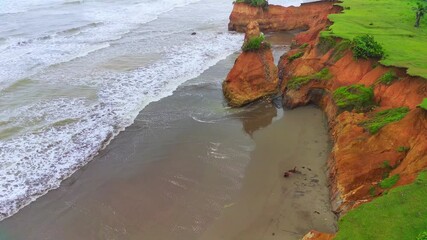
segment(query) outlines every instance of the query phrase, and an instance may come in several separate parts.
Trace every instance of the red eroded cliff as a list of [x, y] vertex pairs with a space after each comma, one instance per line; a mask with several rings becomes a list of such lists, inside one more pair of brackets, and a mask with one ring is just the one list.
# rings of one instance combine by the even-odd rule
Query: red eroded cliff
[[[406, 76], [404, 70], [395, 68], [388, 68], [378, 65], [372, 60], [354, 60], [350, 49], [344, 51], [339, 59], [333, 54], [337, 52], [334, 48], [323, 54], [319, 52], [320, 45], [317, 37], [309, 40], [308, 45], [300, 58], [290, 61], [288, 57], [303, 50], [295, 49], [281, 59], [279, 67], [283, 79], [284, 105], [291, 108], [311, 103], [318, 104], [325, 112], [329, 120], [330, 131], [334, 145], [329, 161], [332, 201], [334, 210], [338, 212], [346, 211], [368, 200], [384, 191], [377, 186], [387, 172], [390, 176], [397, 174], [401, 175], [397, 186], [412, 182], [420, 171], [427, 168], [427, 112], [416, 107], [427, 95], [427, 80], [417, 77]], [[375, 101], [379, 107], [368, 113], [361, 113], [342, 111], [337, 108], [332, 97], [333, 91], [339, 87], [353, 84], [363, 84], [374, 88]], [[371, 134], [361, 126], [361, 122], [367, 119], [379, 111], [403, 106], [410, 107], [410, 112], [402, 120], [388, 124], [375, 134]], [[315, 80], [311, 81], [297, 89], [291, 89], [285, 86], [296, 76], [310, 76], [325, 68], [329, 69], [331, 79]], [[398, 79], [388, 85], [379, 83], [378, 79], [384, 74], [391, 70], [397, 73]], [[403, 147], [408, 150], [399, 151]], [[390, 170], [384, 164], [390, 165]]]
[[258, 21], [261, 31], [283, 31], [297, 29], [311, 29], [311, 31], [318, 32], [329, 22], [327, 18], [328, 14], [332, 13], [336, 13], [340, 11], [340, 8], [335, 6], [330, 2], [316, 2], [314, 3], [309, 3], [303, 4], [299, 7], [286, 7], [274, 5], [271, 5], [266, 9], [251, 6], [244, 3], [235, 3], [230, 17], [230, 21], [228, 26], [229, 30], [244, 32], [248, 23], [252, 21]]
[[[263, 42], [258, 49], [247, 50], [241, 53], [236, 60], [234, 65], [223, 83], [223, 93], [230, 106], [235, 107], [239, 107], [267, 96], [274, 94], [278, 92], [278, 71], [274, 61], [272, 51], [267, 43]], [[245, 43], [251, 39], [260, 36], [260, 31], [257, 22], [250, 22], [247, 27], [245, 38]]]

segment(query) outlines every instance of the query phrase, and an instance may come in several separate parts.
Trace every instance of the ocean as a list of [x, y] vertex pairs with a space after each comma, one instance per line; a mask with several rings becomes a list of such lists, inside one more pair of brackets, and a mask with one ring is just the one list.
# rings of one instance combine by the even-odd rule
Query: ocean
[[[10, 216], [50, 190], [58, 188], [61, 182], [87, 163], [120, 132], [133, 123], [139, 112], [150, 103], [171, 95], [176, 88], [188, 80], [196, 77], [219, 61], [239, 50], [243, 39], [243, 34], [227, 32], [228, 17], [232, 9], [232, 2], [228, 0], [13, 0], [0, 0], [0, 216], [0, 220]], [[286, 5], [293, 4], [298, 5], [300, 1], [276, 1], [269, 2]]]

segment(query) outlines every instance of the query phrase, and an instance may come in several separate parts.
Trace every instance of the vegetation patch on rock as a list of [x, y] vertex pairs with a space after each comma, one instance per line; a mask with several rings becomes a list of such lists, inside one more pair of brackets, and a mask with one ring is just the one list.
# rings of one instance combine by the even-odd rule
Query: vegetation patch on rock
[[427, 98], [424, 98], [421, 104], [419, 105], [418, 106], [423, 109], [427, 111]]
[[373, 117], [361, 123], [361, 127], [362, 126], [366, 129], [372, 134], [373, 134], [377, 133], [380, 129], [390, 123], [399, 121], [405, 117], [409, 111], [409, 108], [405, 107], [401, 107], [397, 108], [389, 109], [375, 113]]
[[310, 75], [306, 76], [294, 77], [290, 79], [287, 85], [288, 89], [296, 90], [300, 88], [302, 86], [308, 83], [313, 80], [327, 80], [331, 78], [332, 76], [328, 68], [325, 68], [323, 69], [317, 73]]
[[366, 87], [361, 84], [357, 84], [353, 85], [337, 88], [333, 93], [333, 98], [337, 106], [341, 109], [346, 110], [367, 111], [372, 109], [375, 105], [374, 96], [374, 90], [370, 87]]
[[294, 61], [294, 60], [299, 58], [303, 56], [304, 54], [304, 52], [299, 52], [297, 53], [296, 53], [288, 57], [288, 61], [290, 62]]
[[271, 47], [271, 45], [269, 43], [265, 42], [265, 38], [264, 34], [261, 33], [258, 37], [253, 37], [251, 38], [243, 44], [242, 49], [242, 51], [246, 52], [251, 51], [256, 51], [260, 49], [266, 49]]
[[371, 202], [362, 205], [357, 208], [350, 211], [339, 220], [339, 232], [334, 240], [345, 240], [350, 239], [355, 240], [378, 239], [416, 239], [422, 233], [426, 231], [427, 221], [427, 208], [424, 206], [427, 201], [427, 172], [422, 172], [416, 181], [409, 185], [398, 187], [379, 197]]
[[397, 183], [400, 178], [400, 176], [401, 175], [397, 174], [390, 177], [386, 178], [379, 183], [378, 186], [383, 189], [388, 189], [392, 187]]
[[378, 80], [378, 82], [386, 85], [390, 85], [392, 82], [398, 78], [395, 72], [394, 71], [390, 71], [381, 76]]
[[236, 0], [235, 3], [245, 3], [250, 5], [254, 7], [261, 7], [265, 8], [268, 7], [268, 1], [266, 0]]
[[343, 57], [346, 51], [351, 48], [352, 44], [352, 42], [345, 39], [336, 44], [336, 45], [333, 51], [331, 58], [333, 62], [336, 62]]

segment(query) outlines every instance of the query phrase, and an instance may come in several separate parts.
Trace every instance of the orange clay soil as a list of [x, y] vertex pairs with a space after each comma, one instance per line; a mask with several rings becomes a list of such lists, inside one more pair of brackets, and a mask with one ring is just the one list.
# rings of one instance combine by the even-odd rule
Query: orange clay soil
[[[328, 117], [331, 136], [334, 144], [328, 164], [330, 177], [332, 206], [337, 213], [343, 213], [381, 194], [383, 190], [375, 186], [382, 180], [386, 171], [390, 171], [389, 176], [400, 174], [400, 179], [394, 187], [410, 183], [415, 179], [419, 172], [427, 168], [427, 112], [416, 107], [427, 95], [427, 80], [419, 77], [413, 77], [406, 75], [404, 69], [388, 68], [378, 65], [372, 60], [355, 60], [352, 55], [351, 50], [347, 50], [339, 60], [332, 58], [333, 49], [323, 55], [317, 50], [318, 36], [309, 39], [305, 39], [308, 44], [302, 57], [289, 63], [288, 57], [302, 50], [296, 48], [280, 59], [279, 70], [283, 83], [281, 88], [284, 94], [283, 102], [286, 107], [292, 108], [310, 103], [315, 103], [323, 109]], [[374, 87], [375, 101], [379, 106], [370, 113], [342, 112], [337, 108], [332, 98], [332, 92], [339, 87], [354, 84], [361, 84]], [[381, 110], [403, 106], [410, 107], [410, 112], [402, 120], [386, 125], [377, 133], [373, 135], [360, 126], [361, 122]], [[285, 86], [294, 77], [311, 75], [324, 68], [328, 68], [333, 77], [328, 80], [314, 80], [298, 89], [289, 89]], [[378, 83], [378, 78], [390, 70], [396, 72], [398, 79], [388, 85]], [[306, 239], [328, 239], [329, 235], [316, 234]], [[398, 147], [406, 147], [408, 151], [398, 151]], [[375, 196], [372, 196], [372, 187], [376, 188]], [[386, 161], [393, 169], [385, 167]]]
[[[342, 57], [338, 59], [333, 56], [333, 49], [323, 55], [317, 50], [319, 43], [319, 32], [330, 24], [327, 20], [327, 14], [341, 11], [330, 2], [305, 4], [298, 8], [290, 7], [270, 6], [268, 11], [242, 4], [236, 4], [230, 17], [229, 30], [243, 31], [246, 22], [253, 20], [257, 20], [262, 30], [275, 31], [305, 28], [308, 30], [297, 35], [294, 41], [298, 44], [306, 44], [305, 49], [295, 48], [282, 57], [279, 63], [279, 77], [282, 82], [283, 102], [286, 107], [293, 108], [311, 103], [319, 105], [326, 113], [334, 146], [328, 161], [331, 187], [331, 199], [334, 211], [338, 213], [344, 213], [353, 208], [381, 194], [383, 190], [375, 187], [383, 178], [386, 171], [390, 171], [389, 176], [400, 174], [400, 179], [394, 187], [410, 183], [415, 179], [418, 173], [427, 167], [427, 112], [416, 107], [427, 95], [427, 80], [419, 77], [412, 77], [405, 74], [405, 69], [383, 67], [373, 60], [354, 60], [351, 50], [342, 51]], [[368, 113], [358, 113], [339, 110], [332, 99], [332, 92], [339, 87], [362, 83], [366, 86], [373, 86], [377, 108]], [[375, 134], [371, 134], [360, 126], [361, 121], [366, 120], [379, 110], [407, 106], [411, 111], [401, 120], [387, 125]], [[287, 84], [293, 77], [306, 76], [317, 73], [327, 67], [333, 77], [327, 80], [314, 80], [296, 89], [288, 89]], [[388, 85], [378, 83], [378, 78], [390, 70], [395, 72], [399, 78]], [[320, 233], [313, 231], [306, 235], [304, 239], [332, 239], [333, 235]], [[304, 52], [301, 57], [289, 62], [288, 57], [300, 52]], [[398, 151], [398, 147], [406, 147], [408, 151]], [[369, 191], [372, 187], [376, 188], [375, 196]], [[386, 161], [392, 169], [384, 167]]]
[[[267, 96], [275, 94], [278, 92], [278, 72], [276, 67], [271, 49], [262, 44], [260, 49], [241, 53], [236, 60], [234, 65], [223, 83], [223, 91], [224, 95], [227, 100], [229, 105], [233, 107], [239, 107]], [[256, 21], [248, 24], [248, 30], [246, 33], [245, 42], [252, 37], [261, 35]]]
[[265, 10], [261, 8], [251, 7], [250, 5], [243, 3], [235, 3], [233, 10], [230, 16], [230, 21], [228, 27], [232, 31], [244, 32], [248, 23], [252, 21], [258, 21], [261, 31], [284, 31], [298, 29], [310, 29], [310, 32], [318, 32], [323, 29], [324, 24], [329, 22], [327, 18], [328, 14], [333, 13], [338, 13], [341, 9], [328, 2], [317, 2], [315, 3], [309, 3], [303, 4], [299, 7], [285, 7], [273, 5], [269, 5], [268, 10]]

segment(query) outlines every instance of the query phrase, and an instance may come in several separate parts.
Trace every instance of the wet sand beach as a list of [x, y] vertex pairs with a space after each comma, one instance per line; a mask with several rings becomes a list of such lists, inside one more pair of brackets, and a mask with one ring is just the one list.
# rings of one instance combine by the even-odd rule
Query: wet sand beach
[[[146, 240], [235, 239], [298, 239], [311, 229], [333, 233], [335, 220], [330, 208], [326, 176], [326, 161], [330, 150], [325, 118], [320, 110], [312, 106], [290, 111], [275, 108], [271, 103], [260, 102], [241, 109], [231, 109], [226, 106], [222, 97], [221, 84], [237, 56], [233, 54], [210, 68], [198, 77], [183, 84], [170, 96], [149, 104], [139, 115], [133, 124], [120, 134], [88, 164], [61, 184], [59, 189], [51, 191], [0, 224], [0, 239], [17, 240], [56, 240], [95, 239]], [[284, 179], [283, 173], [295, 167], [301, 172]], [[284, 47], [275, 49], [284, 52]], [[283, 45], [291, 43], [283, 40]]]

